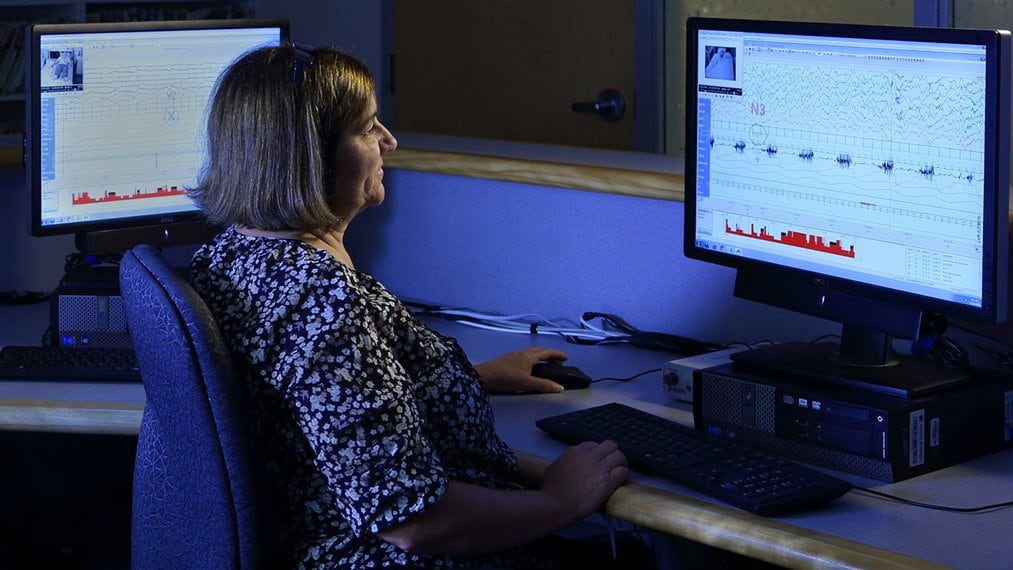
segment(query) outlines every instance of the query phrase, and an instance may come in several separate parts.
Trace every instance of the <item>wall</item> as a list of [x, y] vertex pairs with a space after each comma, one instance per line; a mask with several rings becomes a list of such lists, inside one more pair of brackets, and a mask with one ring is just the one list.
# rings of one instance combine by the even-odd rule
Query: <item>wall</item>
[[319, 47], [328, 46], [338, 47], [350, 52], [365, 60], [378, 75], [382, 68], [382, 55], [381, 46], [382, 26], [381, 11], [384, 0], [364, 2], [357, 0], [302, 0], [295, 2], [288, 0], [255, 0], [255, 12], [258, 17], [284, 17], [290, 19], [292, 39]]
[[402, 297], [507, 314], [532, 312], [547, 318], [578, 320], [584, 311], [613, 312], [641, 329], [676, 333], [712, 341], [807, 340], [836, 329], [832, 324], [732, 298], [733, 271], [687, 259], [682, 254], [683, 203], [581, 191], [395, 170], [386, 172], [387, 200], [382, 207], [360, 214], [349, 231], [348, 246], [360, 269], [369, 272]]
[[23, 170], [0, 169], [0, 252], [0, 291], [49, 291], [56, 287], [63, 272], [65, 256], [75, 250], [73, 238], [69, 236], [34, 238], [28, 234], [29, 204]]

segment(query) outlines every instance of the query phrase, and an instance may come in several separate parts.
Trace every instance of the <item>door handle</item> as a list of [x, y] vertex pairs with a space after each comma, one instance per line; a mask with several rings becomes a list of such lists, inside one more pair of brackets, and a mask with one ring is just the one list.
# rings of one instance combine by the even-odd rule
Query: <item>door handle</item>
[[605, 89], [598, 94], [597, 101], [585, 102], [575, 102], [570, 105], [573, 112], [595, 112], [603, 119], [607, 121], [616, 121], [622, 118], [625, 113], [625, 99], [623, 95], [620, 91], [613, 89]]

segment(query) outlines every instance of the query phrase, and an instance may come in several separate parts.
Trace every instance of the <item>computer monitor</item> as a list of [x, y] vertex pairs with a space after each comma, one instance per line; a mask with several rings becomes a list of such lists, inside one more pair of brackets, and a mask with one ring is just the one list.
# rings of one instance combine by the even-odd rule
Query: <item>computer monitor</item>
[[1006, 313], [1010, 119], [1010, 34], [1005, 31], [690, 18], [687, 23], [685, 255], [737, 269], [734, 295], [842, 323], [840, 345], [790, 343], [744, 353], [739, 361], [760, 367], [833, 381], [924, 387], [925, 383], [947, 384], [963, 377], [920, 360], [899, 358], [892, 349], [893, 338], [917, 339], [949, 317], [991, 322], [1003, 321]]
[[209, 97], [220, 73], [241, 54], [262, 45], [276, 45], [288, 40], [288, 21], [281, 19], [239, 19], [154, 22], [61, 24], [35, 25], [27, 28], [26, 129], [27, 188], [30, 194], [30, 233], [35, 236], [76, 233], [78, 248], [87, 253], [119, 252], [142, 242], [163, 246], [199, 242], [214, 230], [204, 225], [184, 189], [194, 185], [205, 158], [204, 128]]

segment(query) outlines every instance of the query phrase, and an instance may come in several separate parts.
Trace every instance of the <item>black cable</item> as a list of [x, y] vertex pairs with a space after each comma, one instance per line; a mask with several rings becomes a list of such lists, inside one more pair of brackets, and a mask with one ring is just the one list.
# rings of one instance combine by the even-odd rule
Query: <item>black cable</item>
[[723, 349], [724, 345], [709, 342], [669, 333], [641, 330], [622, 318], [614, 314], [592, 311], [582, 313], [582, 320], [600, 319], [605, 323], [612, 326], [612, 330], [620, 330], [629, 336], [613, 339], [609, 342], [626, 342], [640, 348], [673, 353], [688, 356], [696, 355]]
[[971, 368], [969, 355], [965, 348], [954, 340], [944, 336], [940, 336], [935, 338], [928, 349], [928, 355], [939, 362], [951, 368], [962, 370], [967, 370]]
[[832, 339], [837, 341], [839, 343], [841, 339], [841, 335], [834, 333], [825, 334], [815, 338], [809, 341], [809, 344], [818, 344], [826, 340]]
[[642, 332], [637, 328], [635, 327], [627, 321], [616, 315], [609, 313], [605, 313], [590, 311], [583, 313], [582, 318], [584, 320], [590, 320], [596, 318], [602, 319], [605, 322], [614, 326], [616, 330], [620, 330], [632, 335]]
[[629, 336], [629, 343], [640, 348], [669, 352], [690, 356], [721, 350], [724, 346], [718, 344], [666, 333], [650, 332], [640, 332]]
[[727, 344], [722, 348], [732, 348], [736, 346], [741, 346], [747, 349], [753, 349], [759, 346], [773, 346], [777, 344], [777, 342], [773, 340], [767, 339], [756, 341], [749, 343], [742, 341], [734, 341]]
[[973, 514], [992, 512], [1008, 508], [1013, 505], [1013, 501], [1007, 501], [993, 504], [974, 507], [956, 507], [926, 503], [904, 498], [862, 487], [854, 487], [854, 490], [866, 493], [876, 497], [911, 506], [928, 509], [949, 512]]
[[123, 254], [119, 252], [114, 252], [99, 254], [86, 254], [79, 252], [74, 252], [66, 255], [65, 260], [64, 272], [68, 273], [76, 269], [97, 265], [119, 265]]
[[16, 305], [31, 304], [48, 300], [50, 296], [51, 292], [39, 291], [8, 291], [6, 292], [0, 292], [0, 305]]
[[628, 377], [621, 378], [619, 377], [605, 377], [592, 380], [592, 383], [595, 383], [605, 381], [628, 382], [645, 375], [653, 373], [661, 372], [663, 368], [654, 368], [656, 369], [647, 370]]

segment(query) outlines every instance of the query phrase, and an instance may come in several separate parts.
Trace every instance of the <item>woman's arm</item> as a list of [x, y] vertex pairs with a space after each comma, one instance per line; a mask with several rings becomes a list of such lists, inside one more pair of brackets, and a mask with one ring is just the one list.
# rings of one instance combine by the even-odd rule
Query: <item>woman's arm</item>
[[587, 442], [570, 448], [547, 468], [541, 490], [497, 490], [453, 481], [438, 502], [404, 522], [382, 530], [379, 537], [403, 549], [446, 554], [462, 554], [497, 551], [543, 537], [584, 518], [599, 508], [628, 477], [629, 472], [626, 460], [614, 442], [599, 443]]

